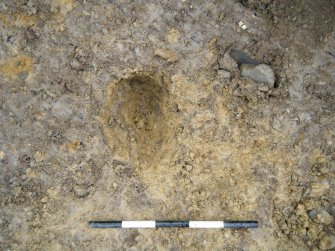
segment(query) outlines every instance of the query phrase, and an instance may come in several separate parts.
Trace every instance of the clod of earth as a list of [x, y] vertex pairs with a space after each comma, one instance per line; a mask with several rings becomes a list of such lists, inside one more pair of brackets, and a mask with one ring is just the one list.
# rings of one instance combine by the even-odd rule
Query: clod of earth
[[335, 248], [335, 236], [326, 236], [324, 237], [320, 240], [319, 247], [321, 250], [330, 250]]

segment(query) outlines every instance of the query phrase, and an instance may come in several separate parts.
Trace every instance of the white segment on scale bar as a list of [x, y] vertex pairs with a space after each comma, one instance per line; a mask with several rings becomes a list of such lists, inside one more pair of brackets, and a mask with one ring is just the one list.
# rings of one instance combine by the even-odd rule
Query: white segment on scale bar
[[190, 221], [189, 224], [189, 228], [224, 228], [224, 222], [222, 221]]
[[122, 228], [155, 228], [155, 221], [122, 221]]

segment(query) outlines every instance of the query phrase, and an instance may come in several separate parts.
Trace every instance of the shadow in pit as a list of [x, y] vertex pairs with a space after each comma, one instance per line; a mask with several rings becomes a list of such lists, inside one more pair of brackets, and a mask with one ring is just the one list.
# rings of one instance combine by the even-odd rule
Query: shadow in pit
[[137, 72], [124, 79], [112, 84], [108, 90], [108, 99], [101, 116], [104, 134], [106, 138], [114, 157], [128, 161], [135, 165], [142, 164], [150, 164], [159, 158], [162, 147], [171, 133], [167, 122], [168, 106], [168, 101], [167, 78], [162, 73], [149, 73]]

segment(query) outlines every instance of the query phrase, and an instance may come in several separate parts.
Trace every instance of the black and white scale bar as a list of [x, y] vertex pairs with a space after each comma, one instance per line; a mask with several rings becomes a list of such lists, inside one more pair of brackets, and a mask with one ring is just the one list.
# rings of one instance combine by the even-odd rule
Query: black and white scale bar
[[258, 228], [258, 221], [90, 221], [89, 226], [93, 228], [169, 228], [173, 227], [182, 228], [233, 228], [237, 229], [242, 228]]

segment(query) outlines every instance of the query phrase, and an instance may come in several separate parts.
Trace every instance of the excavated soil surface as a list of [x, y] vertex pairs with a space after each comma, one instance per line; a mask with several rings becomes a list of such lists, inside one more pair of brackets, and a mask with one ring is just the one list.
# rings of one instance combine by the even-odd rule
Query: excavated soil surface
[[[335, 2], [331, 0], [229, 0], [225, 1], [155, 0], [104, 0], [100, 1], [70, 0], [1, 0], [0, 6], [0, 250], [335, 250], [335, 25]], [[213, 229], [92, 229], [88, 227], [88, 220], [239, 220], [259, 220], [260, 228], [245, 230]], [[276, 81], [273, 87], [241, 77], [239, 66], [230, 56], [231, 50], [241, 50], [255, 62], [269, 65], [275, 73]]]

